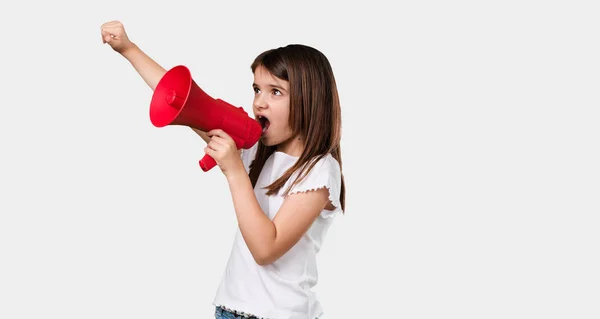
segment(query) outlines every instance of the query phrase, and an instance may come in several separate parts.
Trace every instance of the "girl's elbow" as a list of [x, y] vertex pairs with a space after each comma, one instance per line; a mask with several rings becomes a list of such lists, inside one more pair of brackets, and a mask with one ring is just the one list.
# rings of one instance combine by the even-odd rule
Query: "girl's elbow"
[[260, 256], [255, 255], [253, 256], [256, 263], [261, 266], [266, 266], [274, 262], [276, 260], [274, 259], [268, 255], [258, 255]]
[[256, 263], [261, 266], [266, 266], [271, 264], [277, 260], [280, 257], [267, 250], [262, 250], [262, 251], [254, 253], [252, 253], [252, 255]]
[[273, 262], [266, 258], [257, 258], [255, 257], [254, 259], [256, 263], [260, 266], [266, 266], [272, 263]]

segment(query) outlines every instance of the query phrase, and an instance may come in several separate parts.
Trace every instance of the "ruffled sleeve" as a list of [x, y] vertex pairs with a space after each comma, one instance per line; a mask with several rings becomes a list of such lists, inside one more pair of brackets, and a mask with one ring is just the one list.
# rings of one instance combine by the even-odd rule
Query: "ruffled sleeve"
[[[289, 195], [296, 193], [300, 193], [323, 188], [327, 188], [329, 193], [329, 201], [334, 205], [334, 210], [324, 210], [320, 213], [322, 218], [328, 218], [336, 216], [342, 213], [340, 200], [341, 184], [341, 172], [339, 164], [331, 155], [327, 155], [318, 161], [308, 175], [299, 183], [290, 189]], [[293, 182], [297, 176], [295, 173], [288, 182]]]
[[242, 161], [247, 173], [249, 173], [249, 168], [256, 155], [258, 146], [258, 142], [248, 149], [242, 149], [241, 152], [241, 157]]

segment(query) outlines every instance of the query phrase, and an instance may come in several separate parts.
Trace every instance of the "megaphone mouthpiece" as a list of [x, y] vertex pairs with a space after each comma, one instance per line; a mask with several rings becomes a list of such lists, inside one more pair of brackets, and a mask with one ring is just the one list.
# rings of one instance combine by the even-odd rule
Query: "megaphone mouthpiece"
[[185, 98], [182, 97], [177, 95], [176, 91], [172, 90], [167, 94], [166, 99], [166, 103], [177, 110], [180, 110], [183, 106], [185, 102]]

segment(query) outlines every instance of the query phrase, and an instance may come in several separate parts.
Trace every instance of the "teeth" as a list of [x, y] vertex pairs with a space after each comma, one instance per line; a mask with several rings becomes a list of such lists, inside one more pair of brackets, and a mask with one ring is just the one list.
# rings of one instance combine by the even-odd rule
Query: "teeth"
[[266, 123], [268, 120], [267, 121], [266, 117], [259, 115], [258, 118], [258, 120], [262, 128], [262, 132], [264, 133], [267, 129]]

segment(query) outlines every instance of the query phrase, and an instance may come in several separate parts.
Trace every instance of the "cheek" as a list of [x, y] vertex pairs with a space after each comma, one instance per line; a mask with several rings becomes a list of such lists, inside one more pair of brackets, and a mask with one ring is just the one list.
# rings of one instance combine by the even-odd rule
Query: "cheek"
[[290, 119], [289, 116], [290, 118], [289, 110], [287, 109], [284, 110], [283, 109], [279, 116], [279, 122], [283, 125], [281, 126], [286, 128], [290, 127], [290, 122], [289, 124]]
[[286, 132], [289, 131], [291, 131], [291, 127], [289, 121], [289, 115], [287, 114], [283, 114], [279, 117], [278, 121], [279, 125], [279, 129]]

